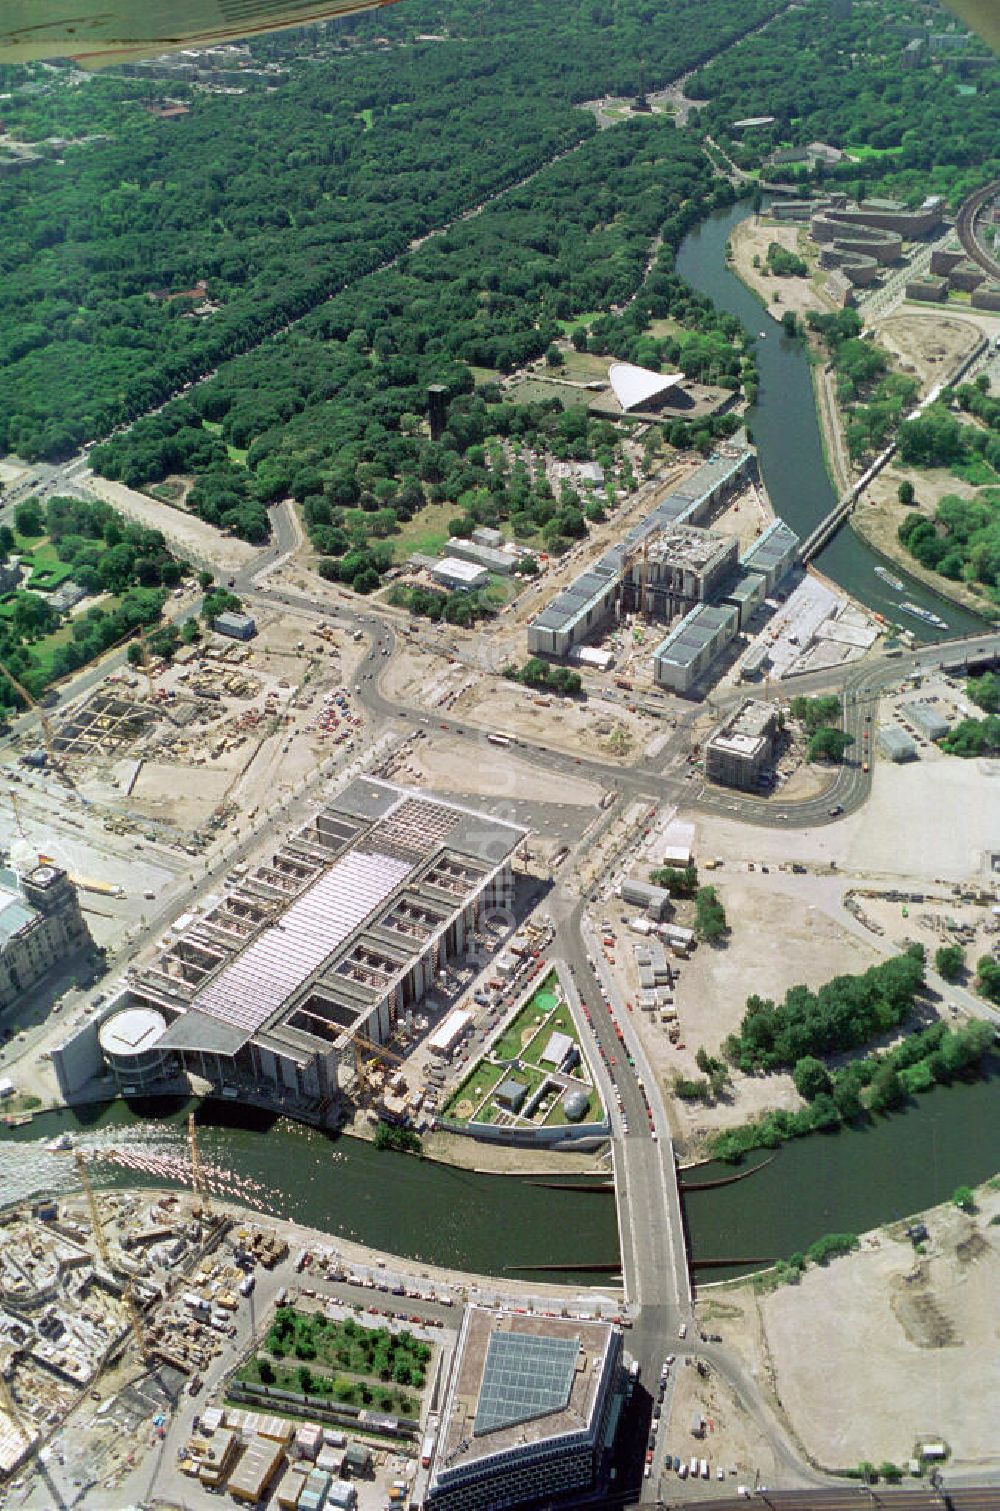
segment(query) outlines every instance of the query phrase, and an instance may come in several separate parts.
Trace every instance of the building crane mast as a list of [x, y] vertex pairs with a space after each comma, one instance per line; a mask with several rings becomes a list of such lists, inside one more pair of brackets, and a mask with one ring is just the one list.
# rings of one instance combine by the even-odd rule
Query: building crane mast
[[39, 720], [49, 764], [60, 778], [72, 791], [76, 790], [61, 758], [56, 751], [51, 722], [38, 702], [6, 666], [0, 663], [0, 670], [29, 709], [36, 714]]
[[0, 1408], [12, 1421], [29, 1448], [34, 1440], [34, 1435], [26, 1425], [19, 1408], [14, 1398], [12, 1389], [5, 1375], [0, 1370]]
[[103, 1264], [110, 1269], [110, 1256], [96, 1197], [87, 1172], [85, 1158], [81, 1149], [76, 1149], [74, 1157], [81, 1184], [87, 1199], [91, 1217], [92, 1229]]
[[[400, 1064], [404, 1063], [404, 1057], [371, 1040], [358, 1031], [351, 1036], [350, 1043], [354, 1058], [355, 1079], [362, 1098], [366, 1100], [374, 1094], [374, 1087], [371, 1080], [371, 1072], [378, 1059]], [[366, 1065], [365, 1050], [371, 1057]]]
[[195, 1114], [191, 1112], [188, 1118], [188, 1138], [192, 1170], [192, 1184], [199, 1201], [202, 1212], [206, 1218], [210, 1218], [212, 1214], [210, 1195], [207, 1186], [201, 1164], [197, 1141]]
[[138, 627], [138, 638], [142, 663], [148, 687], [150, 699], [155, 697], [155, 689], [148, 643], [144, 627], [141, 623]]
[[146, 1360], [150, 1353], [143, 1328], [140, 1314], [134, 1291], [133, 1284], [130, 1278], [123, 1293], [123, 1298], [133, 1338], [142, 1359]]

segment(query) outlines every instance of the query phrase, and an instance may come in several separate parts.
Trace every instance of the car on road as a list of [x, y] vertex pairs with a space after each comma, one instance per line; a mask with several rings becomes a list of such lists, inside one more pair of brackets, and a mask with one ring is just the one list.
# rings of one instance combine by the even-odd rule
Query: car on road
[[828, 810], [829, 816], [834, 817], [840, 816], [844, 811], [843, 805], [838, 803]]
[[687, 1321], [681, 1321], [678, 1331], [678, 1337], [683, 1340], [687, 1334]]

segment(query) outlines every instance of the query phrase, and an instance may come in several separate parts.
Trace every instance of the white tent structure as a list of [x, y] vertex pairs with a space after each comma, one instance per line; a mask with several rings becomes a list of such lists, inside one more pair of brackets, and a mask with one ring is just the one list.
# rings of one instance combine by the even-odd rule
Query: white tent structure
[[615, 362], [610, 365], [609, 376], [611, 387], [624, 413], [640, 409], [651, 401], [659, 398], [684, 379], [684, 374], [679, 372], [670, 374], [658, 373], [629, 363]]

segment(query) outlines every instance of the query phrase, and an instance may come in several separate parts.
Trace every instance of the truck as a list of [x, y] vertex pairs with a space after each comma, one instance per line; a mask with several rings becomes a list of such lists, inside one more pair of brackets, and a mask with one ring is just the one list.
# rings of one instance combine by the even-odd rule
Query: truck
[[422, 1467], [429, 1469], [433, 1455], [435, 1443], [435, 1433], [432, 1431], [426, 1434], [421, 1445], [421, 1457], [420, 1459]]

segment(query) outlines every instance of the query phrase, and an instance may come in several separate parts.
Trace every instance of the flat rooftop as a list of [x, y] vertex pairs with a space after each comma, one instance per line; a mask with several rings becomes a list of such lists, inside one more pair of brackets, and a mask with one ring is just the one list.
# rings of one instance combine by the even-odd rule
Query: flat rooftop
[[132, 999], [181, 1013], [162, 1037], [161, 1048], [211, 1050], [230, 1055], [251, 1038], [305, 1058], [319, 1046], [328, 1047], [384, 996], [515, 851], [528, 831], [493, 816], [370, 777], [353, 780], [246, 875], [232, 878], [225, 894], [200, 915], [190, 915], [168, 936], [157, 958], [137, 972], [131, 983]]
[[737, 612], [732, 606], [700, 604], [677, 623], [654, 652], [654, 659], [665, 660], [678, 665], [688, 665], [697, 660], [700, 655], [722, 630], [736, 624]]
[[484, 1309], [469, 1307], [463, 1324], [444, 1413], [434, 1477], [446, 1479], [448, 1471], [497, 1454], [567, 1435], [585, 1433], [591, 1430], [607, 1354], [614, 1338], [614, 1326], [604, 1322], [521, 1315], [499, 1316]]

